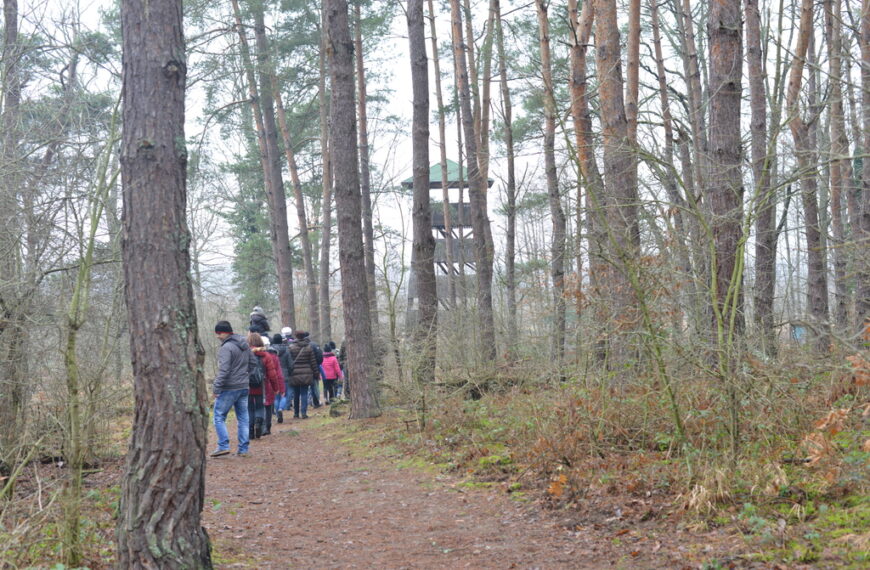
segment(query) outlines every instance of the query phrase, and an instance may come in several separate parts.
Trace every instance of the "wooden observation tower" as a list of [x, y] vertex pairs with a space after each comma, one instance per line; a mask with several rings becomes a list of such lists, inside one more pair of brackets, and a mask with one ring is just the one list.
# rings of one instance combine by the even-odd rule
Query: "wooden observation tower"
[[[437, 293], [439, 304], [442, 308], [450, 308], [452, 300], [449, 285], [449, 276], [453, 276], [457, 306], [463, 306], [472, 294], [475, 281], [475, 256], [470, 205], [466, 191], [469, 185], [465, 169], [455, 162], [447, 160], [447, 184], [449, 199], [448, 219], [445, 219], [443, 204], [442, 172], [440, 163], [432, 164], [429, 171], [429, 191], [438, 190], [437, 194], [431, 196], [432, 230], [435, 240], [435, 252], [434, 257]], [[417, 313], [417, 279], [412, 264], [408, 289], [408, 324], [415, 322]], [[402, 182], [402, 186], [409, 189], [413, 187], [413, 178], [408, 178]], [[488, 187], [492, 186], [494, 180], [488, 179]], [[450, 244], [450, 256], [446, 255]]]

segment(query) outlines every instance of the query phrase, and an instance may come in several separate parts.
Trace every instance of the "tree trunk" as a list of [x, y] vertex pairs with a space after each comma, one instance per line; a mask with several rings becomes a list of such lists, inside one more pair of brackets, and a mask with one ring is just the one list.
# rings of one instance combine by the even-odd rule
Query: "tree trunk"
[[638, 109], [639, 85], [641, 17], [640, 18], [641, 5], [640, 0], [629, 0], [627, 47], [626, 72], [626, 88], [625, 109], [629, 140], [632, 145], [637, 145]]
[[452, 18], [453, 48], [458, 74], [456, 79], [459, 95], [469, 180], [469, 196], [475, 247], [475, 266], [477, 285], [477, 305], [481, 328], [482, 358], [484, 362], [493, 363], [496, 358], [495, 330], [492, 297], [492, 278], [493, 264], [490, 229], [487, 207], [487, 181], [482, 178], [478, 166], [478, 148], [472, 120], [471, 97], [469, 89], [468, 74], [463, 46], [462, 22], [459, 0], [450, 0]]
[[[653, 43], [664, 132], [663, 182], [672, 206], [673, 224], [675, 235], [673, 241], [681, 274], [678, 279], [685, 289], [685, 300], [682, 304], [688, 309], [695, 300], [697, 295], [689, 246], [681, 236], [687, 236], [688, 229], [685, 220], [687, 204], [679, 189], [674, 148], [673, 118], [670, 109], [670, 101], [660, 33], [657, 0], [650, 0], [650, 16], [653, 38]], [[691, 223], [692, 232], [687, 239], [698, 242], [701, 238], [697, 223]], [[683, 314], [679, 314], [676, 329], [682, 329]]]
[[849, 299], [847, 269], [847, 261], [850, 252], [846, 248], [845, 210], [843, 197], [849, 195], [853, 175], [849, 155], [849, 143], [847, 137], [843, 102], [842, 71], [841, 5], [839, 0], [825, 0], [825, 18], [830, 74], [830, 94], [829, 104], [831, 156], [830, 163], [830, 197], [831, 203], [834, 279], [835, 290], [834, 294], [833, 321], [839, 337], [851, 330], [849, 322]]
[[712, 327], [720, 352], [730, 347], [734, 336], [743, 330], [743, 255], [745, 243], [742, 227], [743, 219], [743, 191], [741, 165], [740, 117], [742, 93], [742, 59], [741, 6], [739, 0], [725, 0], [711, 3], [708, 24], [710, 61], [709, 176], [706, 190], [712, 217], [710, 225], [713, 239], [714, 260], [712, 267], [714, 275], [711, 281], [714, 316]]
[[23, 230], [18, 204], [22, 176], [20, 170], [21, 118], [20, 114], [21, 82], [20, 66], [22, 48], [18, 41], [18, 29], [19, 13], [17, 0], [4, 0], [4, 29], [2, 51], [3, 106], [0, 118], [2, 129], [2, 165], [3, 176], [0, 182], [0, 249], [0, 325], [0, 424], [6, 427], [0, 431], [0, 475], [9, 475], [13, 467], [26, 416], [23, 412], [30, 392], [27, 385], [26, 334], [29, 303], [23, 289], [24, 272], [21, 262], [21, 246], [19, 238]]
[[327, 81], [329, 61], [327, 53], [328, 49], [327, 15], [330, 0], [321, 0], [321, 47], [319, 57], [320, 74], [318, 95], [320, 123], [320, 138], [322, 158], [321, 238], [319, 275], [320, 297], [319, 301], [321, 330], [315, 338], [322, 341], [331, 338], [330, 257], [332, 230], [333, 158], [330, 121], [330, 95], [327, 89]]
[[[861, 60], [861, 82], [863, 94], [862, 100], [863, 144], [863, 149], [866, 154], [870, 148], [870, 48], [870, 0], [864, 0], [862, 4], [860, 42]], [[865, 254], [857, 272], [856, 310], [859, 332], [864, 342], [870, 342], [870, 261]], [[853, 228], [857, 229], [856, 244], [857, 251], [866, 250], [870, 240], [870, 166], [865, 158], [865, 165], [862, 169], [861, 190], [860, 218], [853, 224]]]
[[356, 74], [358, 89], [359, 152], [360, 156], [362, 209], [365, 250], [366, 273], [373, 335], [377, 340], [379, 336], [379, 318], [377, 298], [377, 287], [375, 275], [373, 217], [371, 195], [371, 183], [368, 136], [367, 131], [367, 101], [366, 80], [363, 55], [362, 24], [360, 2], [355, 2], [354, 7], [356, 24], [355, 29], [355, 52]]
[[506, 285], [508, 320], [507, 325], [509, 350], [515, 348], [516, 343], [513, 331], [517, 331], [516, 270], [515, 266], [516, 254], [516, 208], [517, 190], [515, 168], [515, 155], [513, 135], [512, 106], [508, 80], [503, 28], [501, 19], [500, 0], [494, 0], [494, 19], [498, 52], [499, 70], [502, 105], [502, 118], [504, 125], [504, 142], [506, 149], [507, 168], [506, 199], [506, 232], [505, 257]]
[[494, 32], [495, 6], [498, 0], [490, 0], [486, 32], [480, 56], [482, 60], [482, 72], [480, 124], [476, 129], [480, 138], [478, 153], [478, 164], [482, 179], [487, 182], [490, 162], [489, 139], [489, 131], [491, 102], [492, 58], [493, 52], [492, 48]]
[[604, 231], [608, 238], [607, 252], [610, 268], [607, 273], [613, 333], [618, 338], [611, 346], [618, 361], [628, 356], [628, 336], [637, 324], [634, 308], [635, 291], [633, 291], [630, 275], [639, 256], [639, 232], [637, 212], [638, 205], [636, 157], [633, 146], [628, 138], [628, 128], [623, 100], [623, 84], [620, 53], [620, 38], [615, 0], [593, 0], [595, 15], [596, 64], [599, 83], [599, 98], [602, 127], [604, 182], [607, 196]]
[[[578, 14], [577, 0], [568, 0], [569, 22], [571, 26], [571, 107], [581, 179], [586, 188], [585, 203], [590, 269], [590, 291], [599, 301], [603, 292], [601, 285], [606, 282], [606, 242], [604, 217], [606, 196], [604, 190], [604, 183], [595, 158], [595, 145], [587, 86], [586, 48], [590, 40], [594, 18], [593, 1], [583, 2], [582, 12]], [[597, 359], [605, 357], [602, 330], [592, 330], [590, 336], [594, 339]], [[606, 323], [608, 317], [600, 312], [603, 303], [597, 302], [595, 306], [599, 313], [593, 323]], [[578, 208], [581, 198], [578, 194]]]
[[453, 257], [453, 230], [451, 216], [449, 190], [449, 182], [447, 166], [446, 135], [446, 114], [444, 106], [439, 56], [433, 0], [428, 0], [428, 5], [431, 35], [432, 54], [436, 91], [436, 99], [438, 111], [440, 164], [442, 196], [442, 212], [444, 220], [445, 255], [447, 271], [446, 275], [450, 307], [455, 309], [457, 298], [456, 286], [455, 261]]
[[312, 333], [319, 337], [320, 321], [317, 285], [317, 278], [314, 267], [312, 249], [304, 198], [301, 182], [299, 178], [298, 168], [287, 122], [286, 115], [276, 78], [273, 77], [274, 94], [279, 124], [281, 131], [293, 188], [299, 231], [299, 235], [302, 246], [303, 263], [306, 276], [306, 285], [308, 300], [308, 311], [309, 323]]
[[564, 355], [566, 316], [564, 269], [566, 242], [566, 218], [562, 206], [557, 174], [555, 154], [556, 108], [550, 50], [549, 24], [547, 10], [548, 0], [536, 0], [538, 21], [539, 39], [544, 96], [544, 131], [543, 146], [549, 207], [553, 229], [551, 245], [551, 276], [553, 284], [553, 307], [554, 319], [553, 342], [553, 360], [557, 369], [561, 368]]
[[265, 28], [263, 4], [261, 0], [253, 0], [252, 5], [255, 23], [254, 28], [256, 41], [259, 78], [259, 87], [268, 165], [271, 173], [268, 179], [267, 191], [270, 219], [270, 235], [277, 266], [279, 301], [282, 323], [296, 329], [295, 304], [293, 282], [292, 255], [290, 246], [285, 194], [274, 105], [272, 79], [274, 74], [270, 56], [270, 50]]
[[334, 156], [335, 188], [345, 332], [348, 354], [349, 380], [351, 384], [351, 418], [366, 418], [378, 416], [381, 412], [378, 400], [377, 377], [380, 372], [372, 369], [373, 354], [361, 219], [361, 203], [355, 109], [353, 46], [348, 23], [348, 6], [346, 0], [327, 0], [327, 13], [329, 48], [329, 65], [332, 90], [332, 106], [330, 136]]
[[[810, 317], [811, 333], [818, 351], [827, 352], [830, 341], [829, 334], [828, 311], [827, 271], [820, 227], [817, 197], [817, 181], [815, 171], [815, 155], [810, 138], [810, 125], [801, 115], [799, 101], [803, 73], [806, 62], [808, 47], [813, 26], [813, 0], [802, 0], [798, 41], [792, 64], [787, 97], [790, 120], [789, 124], [793, 137], [799, 172], [804, 217], [807, 253], [807, 307]], [[816, 116], [809, 121], [817, 121]]]
[[182, 4], [176, 0], [125, 0], [120, 7], [123, 42], [123, 114], [122, 165], [125, 285], [134, 377], [135, 415], [127, 461], [117, 531], [119, 568], [211, 568], [209, 538], [200, 523], [204, 494], [208, 412], [207, 394], [202, 369], [204, 353], [197, 335], [197, 322], [190, 275], [189, 234], [186, 222], [186, 150], [184, 146], [184, 98], [186, 69], [182, 22]]
[[775, 224], [776, 200], [770, 184], [771, 156], [768, 152], [767, 111], [766, 102], [764, 56], [761, 39], [761, 25], [758, 0], [745, 0], [747, 60], [750, 100], [751, 161], [755, 188], [753, 193], [756, 213], [755, 275], [754, 298], [754, 319], [763, 354], [776, 355], [776, 338], [773, 314], [776, 273], [776, 233]]
[[437, 296], [434, 263], [435, 243], [432, 234], [432, 220], [429, 193], [429, 106], [428, 63], [426, 55], [423, 0], [408, 0], [407, 13], [413, 96], [413, 119], [412, 134], [413, 156], [413, 254], [414, 272], [416, 276], [419, 313], [415, 328], [416, 362], [413, 374], [418, 384], [434, 383], [435, 376], [437, 305]]

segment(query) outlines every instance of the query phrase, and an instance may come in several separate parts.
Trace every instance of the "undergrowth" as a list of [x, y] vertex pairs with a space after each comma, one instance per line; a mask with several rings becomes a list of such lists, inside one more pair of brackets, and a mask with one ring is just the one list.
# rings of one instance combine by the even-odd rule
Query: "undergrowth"
[[821, 362], [790, 358], [788, 367], [768, 365], [749, 358], [739, 379], [741, 435], [738, 456], [730, 454], [725, 395], [716, 381], [692, 376], [671, 379], [684, 421], [685, 441], [677, 437], [670, 403], [656, 378], [568, 378], [563, 382], [543, 379], [554, 375], [522, 375], [517, 369], [442, 379], [439, 385], [426, 387], [426, 409], [411, 397], [415, 389], [393, 388], [403, 411], [393, 427], [372, 433], [380, 445], [414, 454], [442, 468], [468, 477], [472, 484], [496, 485], [520, 499], [532, 496], [556, 508], [574, 509], [595, 520], [604, 520], [617, 504], [639, 499], [655, 506], [634, 512], [636, 522], [667, 516], [698, 530], [730, 526], [744, 534], [752, 558], [803, 564], [824, 558], [859, 567], [870, 561], [870, 505], [866, 496], [870, 486], [870, 396], [868, 392], [870, 366], [861, 355]]

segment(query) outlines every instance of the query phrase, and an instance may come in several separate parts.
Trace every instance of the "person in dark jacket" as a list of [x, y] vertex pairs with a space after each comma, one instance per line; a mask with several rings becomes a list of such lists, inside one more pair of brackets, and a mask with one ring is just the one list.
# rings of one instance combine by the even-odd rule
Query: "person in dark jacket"
[[264, 347], [262, 348], [252, 348], [252, 352], [262, 360], [266, 373], [266, 380], [263, 385], [264, 391], [264, 405], [265, 409], [264, 418], [264, 423], [261, 435], [265, 436], [271, 434], [271, 425], [272, 411], [276, 398], [283, 394], [285, 389], [285, 382], [280, 362], [276, 352], [272, 351], [267, 337], [261, 337]]
[[270, 329], [269, 323], [263, 309], [259, 306], [255, 306], [253, 310], [250, 314], [250, 325], [249, 329], [251, 332], [255, 332], [262, 335], [268, 333]]
[[279, 360], [285, 382], [285, 397], [276, 404], [277, 423], [283, 423], [283, 411], [286, 407], [282, 403], [288, 398], [291, 393], [289, 381], [293, 370], [293, 361], [291, 357], [287, 346], [282, 335], [276, 333], [272, 339], [272, 348], [275, 352]]
[[289, 346], [288, 350], [293, 361], [293, 369], [290, 379], [290, 384], [293, 394], [294, 418], [307, 418], [307, 403], [308, 390], [315, 376], [319, 374], [319, 366], [314, 352], [304, 331], [296, 331], [296, 342]]
[[218, 321], [214, 330], [221, 343], [218, 353], [218, 371], [213, 383], [213, 391], [215, 396], [214, 409], [214, 422], [219, 446], [211, 454], [212, 458], [229, 454], [229, 437], [225, 422], [231, 408], [235, 410], [238, 426], [238, 456], [248, 455], [249, 439], [249, 416], [248, 411], [249, 367], [251, 352], [245, 338], [233, 333], [232, 325], [227, 321]]
[[319, 382], [322, 377], [322, 371], [320, 368], [323, 362], [323, 351], [317, 343], [310, 339], [310, 333], [306, 332], [306, 339], [309, 340], [311, 347], [314, 352], [316, 360], [318, 366], [318, 370], [314, 377], [310, 386], [310, 398], [315, 409], [321, 407], [319, 389]]
[[[265, 421], [265, 408], [264, 401], [265, 385], [268, 381], [265, 365], [265, 360], [263, 360], [263, 384], [257, 387], [250, 387], [249, 392], [248, 401], [250, 433], [252, 439], [259, 439], [264, 431]], [[247, 336], [247, 341], [251, 349], [251, 363], [252, 368], [257, 366], [260, 359], [255, 355], [254, 351], [258, 349], [264, 351], [262, 337], [257, 333], [249, 332]]]

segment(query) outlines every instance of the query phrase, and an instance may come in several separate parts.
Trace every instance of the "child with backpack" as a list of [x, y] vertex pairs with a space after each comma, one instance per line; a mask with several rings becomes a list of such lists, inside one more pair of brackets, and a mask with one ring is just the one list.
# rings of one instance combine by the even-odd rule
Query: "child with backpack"
[[343, 372], [340, 366], [337, 358], [333, 351], [335, 345], [330, 341], [324, 346], [323, 361], [321, 366], [323, 371], [324, 393], [325, 404], [329, 404], [337, 397], [336, 392], [336, 382], [344, 378]]

